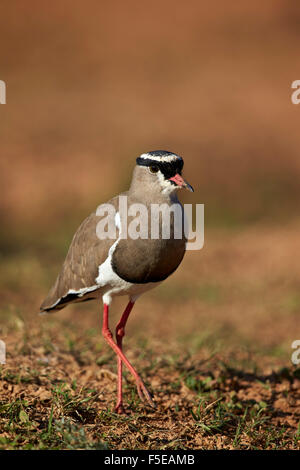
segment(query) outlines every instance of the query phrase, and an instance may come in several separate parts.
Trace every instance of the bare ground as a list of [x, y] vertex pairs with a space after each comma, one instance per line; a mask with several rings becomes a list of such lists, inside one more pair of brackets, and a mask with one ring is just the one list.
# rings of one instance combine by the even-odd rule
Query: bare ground
[[[2, 298], [1, 317], [1, 337], [7, 344], [7, 363], [1, 367], [0, 398], [0, 448], [59, 448], [164, 449], [293, 449], [299, 448], [300, 369], [291, 362], [291, 344], [299, 335], [298, 263], [294, 255], [298, 241], [298, 222], [285, 227], [254, 226], [236, 231], [214, 231], [207, 233], [205, 248], [198, 253], [189, 252], [179, 271], [161, 287], [148, 294], [138, 302], [129, 321], [125, 339], [125, 352], [144, 378], [154, 396], [155, 411], [139, 401], [132, 378], [125, 373], [125, 397], [126, 415], [119, 416], [114, 413], [116, 393], [116, 366], [114, 356], [100, 337], [99, 306], [95, 303], [69, 307], [58, 314], [41, 317], [36, 315], [38, 303], [49, 286], [49, 278], [43, 278], [44, 265], [29, 255], [16, 266], [11, 258], [4, 260], [6, 289]], [[111, 317], [112, 329], [125, 301], [120, 298], [114, 306]], [[19, 279], [18, 290], [13, 288], [13, 279]]]

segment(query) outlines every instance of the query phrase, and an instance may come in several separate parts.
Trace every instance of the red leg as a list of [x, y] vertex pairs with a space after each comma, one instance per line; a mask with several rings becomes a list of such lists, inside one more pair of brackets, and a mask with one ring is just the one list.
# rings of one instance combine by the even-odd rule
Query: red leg
[[[125, 334], [125, 326], [128, 319], [130, 313], [135, 303], [130, 300], [119, 322], [116, 327], [116, 336], [117, 344], [122, 352], [122, 340]], [[117, 361], [118, 359], [118, 395], [117, 404], [115, 408], [115, 411], [120, 414], [124, 413], [123, 403], [122, 396], [122, 359], [118, 356]]]
[[[150, 406], [155, 407], [153, 402], [151, 396], [142, 380], [135, 369], [130, 363], [118, 345], [114, 342], [111, 331], [109, 329], [108, 320], [109, 306], [104, 303], [103, 316], [103, 320], [102, 333], [104, 338], [117, 355], [126, 366], [136, 380], [137, 389], [140, 399], [143, 400], [145, 396]], [[127, 316], [128, 317], [130, 311]]]

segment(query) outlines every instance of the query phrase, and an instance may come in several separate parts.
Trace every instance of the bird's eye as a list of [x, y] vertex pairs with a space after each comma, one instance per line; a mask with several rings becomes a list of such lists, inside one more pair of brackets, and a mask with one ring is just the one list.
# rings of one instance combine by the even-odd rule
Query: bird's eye
[[157, 166], [150, 166], [149, 168], [151, 173], [157, 173], [159, 170]]

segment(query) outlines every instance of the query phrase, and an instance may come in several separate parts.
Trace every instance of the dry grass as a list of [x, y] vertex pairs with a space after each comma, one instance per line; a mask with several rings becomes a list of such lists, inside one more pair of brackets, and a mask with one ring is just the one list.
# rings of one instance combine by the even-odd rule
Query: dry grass
[[[157, 408], [153, 411], [139, 401], [132, 378], [126, 374], [125, 399], [127, 415], [119, 418], [113, 411], [116, 394], [116, 367], [114, 355], [100, 337], [99, 305], [94, 303], [69, 307], [58, 314], [38, 318], [34, 304], [42, 298], [49, 284], [42, 261], [29, 257], [19, 260], [18, 266], [10, 257], [4, 261], [5, 296], [1, 301], [1, 336], [7, 343], [7, 364], [1, 368], [0, 403], [1, 448], [21, 448], [200, 449], [297, 449], [299, 444], [299, 369], [291, 363], [291, 344], [295, 337], [300, 305], [297, 282], [286, 279], [297, 279], [297, 262], [294, 256], [298, 226], [292, 225], [285, 228], [266, 228], [261, 226], [237, 232], [211, 232], [207, 234], [207, 243], [201, 253], [189, 253], [179, 271], [163, 285], [145, 296], [137, 303], [129, 322], [125, 339], [125, 350], [153, 392]], [[114, 306], [111, 319], [112, 328], [118, 319], [124, 300], [119, 299]]]
[[[7, 342], [7, 364], [1, 368], [0, 395], [0, 448], [131, 448], [180, 448], [291, 449], [299, 447], [299, 369], [291, 364], [291, 342], [299, 338], [300, 284], [298, 263], [299, 239], [299, 107], [290, 104], [291, 82], [299, 78], [295, 65], [298, 54], [300, 13], [296, 2], [284, 0], [237, 2], [233, 0], [209, 2], [142, 2], [54, 1], [48, 5], [29, 0], [23, 5], [13, 0], [1, 4], [0, 52], [1, 77], [7, 83], [7, 105], [1, 107], [0, 212], [3, 230], [0, 235], [0, 338]], [[115, 398], [115, 360], [100, 337], [99, 305], [91, 304], [67, 308], [59, 314], [41, 318], [35, 314], [60, 267], [72, 235], [82, 219], [100, 203], [128, 187], [135, 157], [145, 151], [164, 147], [184, 156], [186, 177], [196, 189], [194, 195], [182, 195], [183, 202], [205, 203], [206, 240], [203, 251], [188, 254], [179, 270], [167, 282], [140, 299], [131, 316], [125, 340], [126, 350], [155, 395], [157, 410], [153, 412], [139, 402], [131, 379], [127, 376], [126, 397], [127, 417], [118, 417], [112, 412]], [[125, 301], [119, 298], [111, 312], [111, 325], [115, 325]]]

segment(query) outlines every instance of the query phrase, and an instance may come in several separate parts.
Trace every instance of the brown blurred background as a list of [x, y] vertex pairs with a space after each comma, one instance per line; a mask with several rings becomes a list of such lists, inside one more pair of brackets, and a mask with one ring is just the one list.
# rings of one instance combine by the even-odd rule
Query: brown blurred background
[[[4, 311], [34, 312], [55, 278], [73, 234], [82, 219], [101, 203], [128, 186], [136, 157], [145, 151], [164, 148], [182, 155], [185, 160], [185, 176], [196, 189], [194, 195], [182, 194], [183, 202], [205, 203], [206, 241], [204, 249], [196, 254], [189, 253], [180, 273], [162, 289], [149, 295], [142, 305], [146, 312], [166, 299], [177, 302], [191, 301], [191, 322], [187, 328], [215, 318], [217, 323], [244, 334], [253, 328], [253, 338], [266, 321], [271, 335], [277, 317], [282, 320], [287, 305], [292, 313], [285, 324], [292, 331], [299, 311], [298, 232], [300, 184], [299, 133], [300, 106], [291, 104], [291, 82], [300, 78], [299, 49], [300, 8], [294, 0], [279, 0], [243, 2], [229, 1], [125, 1], [54, 1], [49, 4], [31, 0], [22, 2], [3, 0], [0, 7], [0, 78], [7, 84], [7, 104], [0, 107], [1, 170], [0, 175], [1, 192], [0, 205], [2, 228], [0, 241], [2, 256], [2, 301]], [[244, 330], [242, 314], [249, 309], [250, 326]], [[280, 330], [284, 340], [291, 341], [283, 326]], [[252, 313], [259, 323], [251, 323]]]

